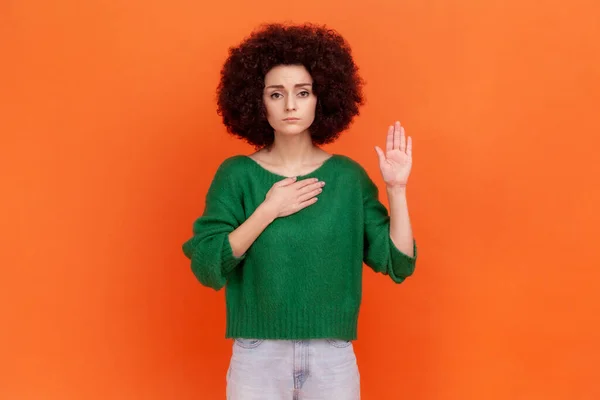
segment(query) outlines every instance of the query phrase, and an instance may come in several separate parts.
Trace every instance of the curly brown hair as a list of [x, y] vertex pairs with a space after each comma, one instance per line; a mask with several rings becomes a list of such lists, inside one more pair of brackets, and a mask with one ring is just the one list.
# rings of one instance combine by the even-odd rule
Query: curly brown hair
[[272, 23], [262, 25], [238, 46], [229, 48], [229, 54], [222, 68], [217, 93], [217, 114], [221, 116], [228, 132], [241, 138], [258, 149], [270, 146], [274, 140], [273, 128], [269, 124], [262, 96], [265, 76], [273, 67], [280, 65], [303, 65], [313, 78], [313, 91], [317, 98], [314, 121], [309, 129], [314, 144], [321, 145], [333, 142], [350, 124], [354, 116], [359, 115], [359, 106], [364, 104], [362, 89], [364, 81], [358, 74], [358, 68], [352, 57], [350, 46], [340, 34], [324, 25], [320, 26], [308, 23], [300, 25], [287, 25]]

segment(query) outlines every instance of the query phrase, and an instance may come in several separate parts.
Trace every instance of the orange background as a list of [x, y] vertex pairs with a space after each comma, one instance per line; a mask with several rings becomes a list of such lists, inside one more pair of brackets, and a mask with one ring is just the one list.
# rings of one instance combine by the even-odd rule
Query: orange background
[[367, 104], [351, 129], [325, 150], [349, 155], [364, 165], [382, 190], [374, 145], [383, 146], [387, 124], [400, 119], [414, 140], [414, 166], [408, 194], [413, 230], [421, 248], [416, 274], [400, 286], [366, 268], [363, 304], [356, 347], [365, 400], [404, 399], [600, 399], [599, 212], [600, 7], [596, 1], [471, 0], [369, 1], [368, 5], [344, 1], [254, 2], [128, 1], [5, 1], [0, 4], [0, 49], [2, 221], [0, 328], [0, 399], [222, 399], [232, 342], [224, 339], [224, 291], [215, 292], [197, 283], [180, 248], [203, 209], [204, 194], [219, 163], [231, 154], [250, 153], [253, 149], [227, 135], [215, 110], [215, 89], [228, 46], [238, 43], [261, 22], [279, 21], [327, 23], [348, 38], [365, 79]]

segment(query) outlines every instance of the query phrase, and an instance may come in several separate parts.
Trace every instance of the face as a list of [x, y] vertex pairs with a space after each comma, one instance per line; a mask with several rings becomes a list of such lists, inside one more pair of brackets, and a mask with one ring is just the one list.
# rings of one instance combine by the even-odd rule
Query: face
[[303, 65], [281, 65], [273, 68], [265, 75], [265, 86], [263, 94], [263, 99], [267, 112], [267, 120], [277, 134], [288, 135], [293, 135], [306, 132], [314, 120], [317, 99], [312, 90], [313, 79]]

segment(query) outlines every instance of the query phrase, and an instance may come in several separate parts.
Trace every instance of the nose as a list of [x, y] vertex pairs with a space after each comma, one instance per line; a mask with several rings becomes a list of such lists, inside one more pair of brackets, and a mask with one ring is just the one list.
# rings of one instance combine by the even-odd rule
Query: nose
[[285, 110], [288, 111], [292, 111], [296, 110], [296, 108], [295, 101], [293, 96], [288, 96], [286, 99], [285, 106]]

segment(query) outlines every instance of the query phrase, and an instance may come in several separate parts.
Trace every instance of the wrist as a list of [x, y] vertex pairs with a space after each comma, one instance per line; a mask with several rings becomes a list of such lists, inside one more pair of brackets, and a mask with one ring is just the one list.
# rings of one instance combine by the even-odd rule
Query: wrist
[[262, 202], [257, 208], [255, 212], [264, 220], [269, 224], [273, 222], [277, 217], [277, 215], [273, 208], [269, 206], [266, 202]]
[[402, 184], [400, 185], [386, 186], [386, 190], [388, 194], [405, 194], [406, 192], [406, 184]]

